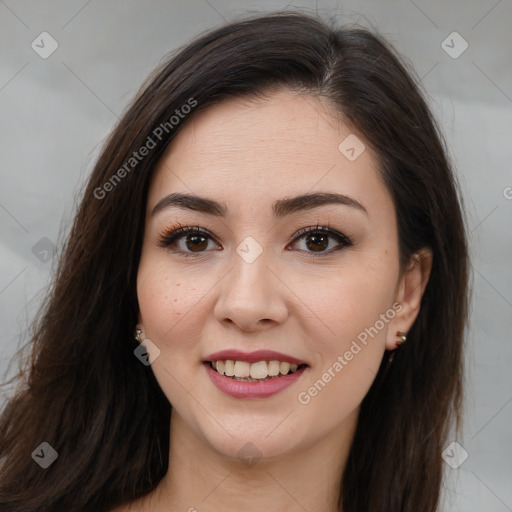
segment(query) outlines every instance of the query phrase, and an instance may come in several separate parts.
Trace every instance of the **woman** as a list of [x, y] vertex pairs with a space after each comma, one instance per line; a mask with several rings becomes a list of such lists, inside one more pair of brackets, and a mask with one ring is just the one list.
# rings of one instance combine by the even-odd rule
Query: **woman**
[[441, 456], [452, 421], [460, 432], [463, 342], [467, 311], [468, 256], [462, 203], [440, 134], [416, 83], [390, 47], [378, 36], [363, 29], [333, 28], [304, 14], [284, 12], [239, 21], [198, 37], [155, 71], [110, 136], [88, 182], [50, 292], [33, 331], [31, 359], [21, 377], [19, 392], [7, 403], [0, 420], [0, 502], [4, 511], [61, 510], [127, 511], [194, 510], [307, 510], [319, 512], [434, 511], [439, 505], [443, 466]]

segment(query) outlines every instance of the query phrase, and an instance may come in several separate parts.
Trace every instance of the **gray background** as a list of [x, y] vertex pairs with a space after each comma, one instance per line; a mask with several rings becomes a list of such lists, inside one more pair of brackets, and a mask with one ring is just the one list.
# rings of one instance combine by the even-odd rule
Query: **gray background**
[[[466, 203], [473, 261], [474, 287], [467, 357], [467, 397], [463, 439], [457, 439], [470, 456], [455, 470], [446, 465], [448, 478], [443, 511], [499, 512], [512, 511], [512, 435], [512, 376], [509, 368], [512, 361], [512, 274], [510, 269], [512, 204], [512, 61], [512, 4], [511, 0], [445, 1], [329, 1], [305, 2], [200, 0], [188, 1], [30, 1], [0, 0], [0, 43], [2, 49], [0, 75], [0, 229], [1, 233], [0, 256], [0, 373], [11, 376], [15, 362], [8, 370], [8, 363], [26, 336], [27, 328], [58, 260], [51, 251], [60, 245], [72, 218], [74, 199], [90, 171], [105, 138], [145, 77], [167, 52], [189, 41], [194, 35], [242, 15], [297, 6], [329, 16], [336, 13], [344, 22], [371, 26], [383, 33], [414, 66], [448, 141]], [[44, 60], [30, 45], [45, 30], [59, 43], [56, 51]], [[456, 30], [470, 46], [456, 59], [445, 51], [459, 52], [464, 41], [446, 37]]]

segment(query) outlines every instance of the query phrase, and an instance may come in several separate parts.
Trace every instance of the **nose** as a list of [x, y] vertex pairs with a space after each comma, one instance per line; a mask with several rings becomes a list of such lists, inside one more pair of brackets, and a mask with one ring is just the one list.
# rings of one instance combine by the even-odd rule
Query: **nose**
[[235, 254], [233, 268], [222, 281], [218, 299], [214, 308], [214, 315], [219, 322], [234, 324], [242, 331], [250, 332], [264, 330], [283, 323], [288, 316], [288, 309], [286, 303], [286, 294], [287, 288], [280, 279], [275, 271], [269, 267], [267, 259], [264, 252], [256, 260], [249, 263]]

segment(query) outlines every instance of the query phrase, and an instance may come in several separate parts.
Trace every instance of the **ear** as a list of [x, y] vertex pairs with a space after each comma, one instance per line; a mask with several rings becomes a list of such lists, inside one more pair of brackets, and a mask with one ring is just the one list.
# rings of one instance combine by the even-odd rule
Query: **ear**
[[401, 308], [393, 319], [389, 324], [386, 341], [386, 350], [394, 350], [396, 347], [396, 342], [399, 338], [397, 332], [407, 333], [410, 329], [415, 321], [420, 310], [421, 300], [429, 279], [431, 271], [433, 258], [433, 254], [430, 248], [424, 248], [413, 255], [407, 267], [400, 278], [395, 296], [395, 301], [401, 304]]

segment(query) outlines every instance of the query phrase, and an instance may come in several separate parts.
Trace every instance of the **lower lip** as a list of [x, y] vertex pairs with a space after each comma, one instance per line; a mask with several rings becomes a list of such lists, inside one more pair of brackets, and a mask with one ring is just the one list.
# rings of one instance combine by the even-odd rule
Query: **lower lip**
[[293, 373], [264, 381], [260, 382], [250, 382], [238, 381], [225, 376], [212, 369], [209, 362], [203, 364], [211, 380], [217, 387], [222, 392], [232, 397], [242, 399], [251, 399], [266, 398], [276, 394], [290, 386], [299, 379], [307, 368], [306, 366]]

